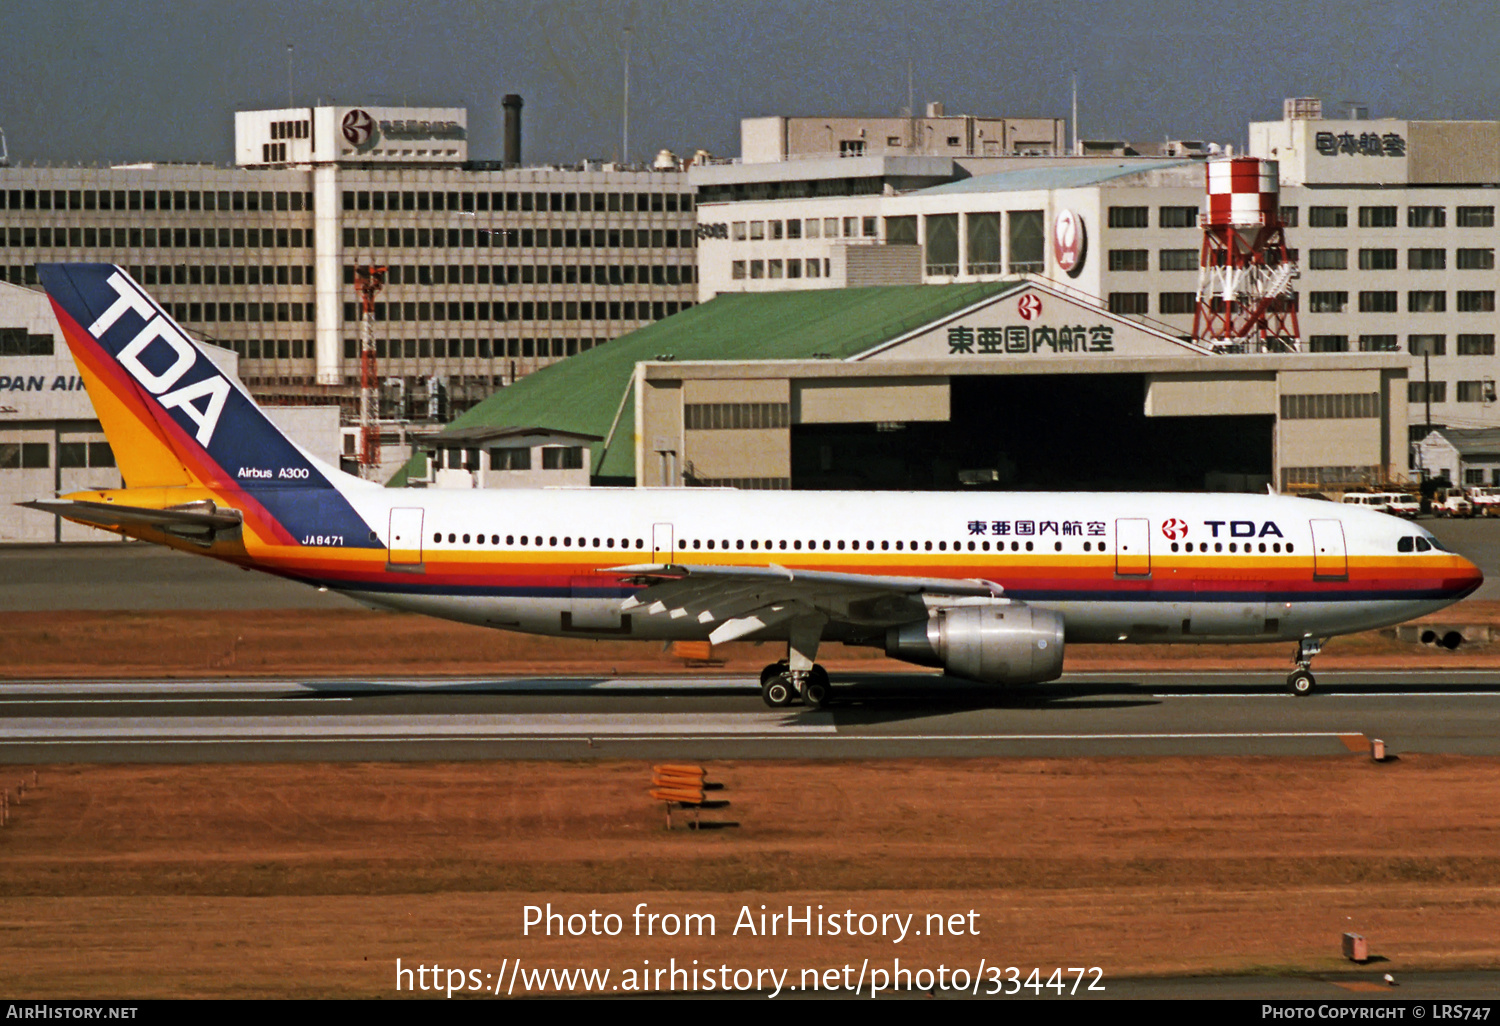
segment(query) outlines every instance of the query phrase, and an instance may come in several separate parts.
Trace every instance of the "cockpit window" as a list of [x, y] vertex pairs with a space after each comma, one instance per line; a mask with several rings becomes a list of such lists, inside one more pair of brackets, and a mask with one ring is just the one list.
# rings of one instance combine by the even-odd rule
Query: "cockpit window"
[[1410, 536], [1400, 537], [1397, 547], [1399, 552], [1412, 552], [1414, 549], [1414, 538]]
[[1415, 540], [1416, 542], [1416, 547], [1418, 552], [1429, 551], [1433, 546], [1424, 538], [1418, 535]]
[[1428, 536], [1426, 539], [1430, 544], [1433, 549], [1440, 551], [1450, 551], [1442, 542], [1435, 537]]

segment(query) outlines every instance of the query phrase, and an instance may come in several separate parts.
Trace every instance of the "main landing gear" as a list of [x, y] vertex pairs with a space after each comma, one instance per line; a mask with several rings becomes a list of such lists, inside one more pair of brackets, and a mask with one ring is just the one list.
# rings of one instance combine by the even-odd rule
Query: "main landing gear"
[[826, 668], [813, 662], [826, 618], [810, 617], [794, 622], [791, 627], [787, 659], [767, 665], [761, 672], [762, 697], [767, 706], [774, 708], [784, 708], [800, 701], [815, 709], [822, 708], [827, 704], [830, 693], [830, 683]]
[[1299, 641], [1298, 648], [1294, 656], [1297, 667], [1287, 678], [1287, 685], [1293, 694], [1299, 697], [1305, 697], [1313, 693], [1316, 687], [1316, 680], [1310, 668], [1311, 659], [1321, 651], [1324, 639], [1304, 638]]
[[762, 699], [770, 708], [781, 708], [802, 702], [813, 708], [822, 708], [827, 704], [831, 685], [826, 669], [820, 664], [813, 664], [810, 670], [797, 672], [789, 669], [786, 660], [767, 665], [761, 672]]

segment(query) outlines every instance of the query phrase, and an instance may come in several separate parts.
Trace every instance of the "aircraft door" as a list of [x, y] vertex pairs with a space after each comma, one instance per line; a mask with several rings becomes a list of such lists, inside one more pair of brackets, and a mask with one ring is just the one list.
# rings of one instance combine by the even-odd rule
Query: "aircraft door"
[[389, 514], [388, 555], [388, 566], [395, 568], [420, 569], [423, 563], [422, 536], [424, 513], [423, 508], [393, 508]]
[[1115, 549], [1117, 562], [1116, 571], [1117, 575], [1136, 576], [1149, 576], [1151, 572], [1149, 545], [1149, 521], [1145, 519], [1118, 519], [1116, 523]]
[[1346, 542], [1340, 521], [1329, 519], [1315, 519], [1310, 521], [1313, 543], [1314, 579], [1348, 579]]
[[652, 533], [652, 563], [669, 563], [673, 560], [675, 551], [674, 540], [674, 526], [669, 523], [653, 524]]

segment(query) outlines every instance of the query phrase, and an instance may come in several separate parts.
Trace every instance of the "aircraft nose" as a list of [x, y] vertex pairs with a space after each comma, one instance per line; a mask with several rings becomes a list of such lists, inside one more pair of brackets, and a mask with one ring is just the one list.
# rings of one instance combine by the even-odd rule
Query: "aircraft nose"
[[1476, 591], [1482, 584], [1484, 580], [1484, 575], [1482, 571], [1476, 564], [1464, 557], [1458, 557], [1454, 574], [1448, 583], [1457, 598], [1462, 598]]

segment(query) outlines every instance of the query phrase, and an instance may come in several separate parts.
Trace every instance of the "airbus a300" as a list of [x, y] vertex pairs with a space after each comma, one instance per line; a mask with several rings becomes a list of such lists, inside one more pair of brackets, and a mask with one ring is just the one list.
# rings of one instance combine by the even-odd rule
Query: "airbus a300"
[[274, 427], [252, 400], [122, 269], [108, 265], [44, 265], [38, 269], [127, 486], [27, 503], [72, 520], [337, 591], [369, 604], [513, 631], [590, 638], [786, 642], [786, 656], [762, 670], [762, 696], [770, 706], [829, 701], [830, 680], [815, 658], [823, 640], [880, 647], [896, 658], [998, 686], [1058, 679], [1068, 642], [1296, 642], [1288, 686], [1299, 695], [1314, 690], [1311, 660], [1328, 637], [1389, 625], [1441, 609], [1476, 590], [1481, 571], [1415, 524], [1355, 506], [1271, 495], [1067, 493], [838, 493], [671, 489], [493, 490], [388, 489], [346, 474], [316, 459]]

